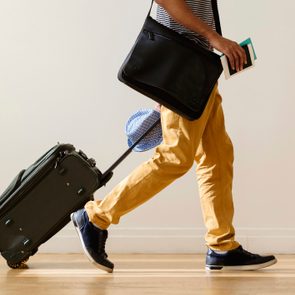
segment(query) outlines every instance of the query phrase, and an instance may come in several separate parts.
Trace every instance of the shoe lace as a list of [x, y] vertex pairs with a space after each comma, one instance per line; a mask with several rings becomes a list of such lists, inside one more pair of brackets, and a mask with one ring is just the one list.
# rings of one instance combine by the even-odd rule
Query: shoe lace
[[242, 251], [246, 254], [253, 258], [260, 256], [258, 254], [254, 254], [242, 248]]
[[98, 251], [98, 253], [101, 253], [105, 255], [105, 257], [109, 257], [108, 256], [105, 251], [106, 239], [107, 241], [108, 234], [106, 230], [101, 230], [99, 234]]

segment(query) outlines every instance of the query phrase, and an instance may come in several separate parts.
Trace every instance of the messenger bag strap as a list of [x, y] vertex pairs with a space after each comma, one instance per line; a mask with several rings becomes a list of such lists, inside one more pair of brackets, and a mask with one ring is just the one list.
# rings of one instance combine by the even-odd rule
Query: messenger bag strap
[[148, 14], [149, 17], [152, 9], [152, 8], [154, 0], [152, 0], [151, 3], [150, 8]]
[[222, 31], [221, 28], [219, 14], [218, 9], [217, 0], [211, 0], [213, 12], [215, 23], [216, 32], [221, 35], [222, 35]]

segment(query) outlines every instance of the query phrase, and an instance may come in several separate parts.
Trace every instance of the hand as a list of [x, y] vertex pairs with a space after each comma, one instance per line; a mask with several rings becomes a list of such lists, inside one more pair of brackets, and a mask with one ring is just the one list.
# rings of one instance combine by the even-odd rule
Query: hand
[[156, 104], [154, 108], [156, 111], [160, 112], [161, 110], [161, 105], [160, 104]]
[[239, 44], [235, 42], [225, 38], [216, 33], [215, 33], [210, 37], [208, 38], [210, 43], [214, 48], [223, 53], [228, 57], [230, 64], [231, 68], [234, 70], [239, 71], [243, 70], [243, 66], [247, 63], [247, 59], [246, 54], [244, 50]]

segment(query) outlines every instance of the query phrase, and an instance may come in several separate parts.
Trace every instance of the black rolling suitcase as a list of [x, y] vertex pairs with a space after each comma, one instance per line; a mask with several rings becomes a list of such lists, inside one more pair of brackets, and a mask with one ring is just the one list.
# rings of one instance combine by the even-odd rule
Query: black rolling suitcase
[[113, 175], [113, 169], [123, 161], [144, 136], [152, 130], [160, 121], [158, 120], [103, 174], [96, 166], [95, 160], [89, 158], [81, 151], [76, 151], [73, 145], [67, 144], [60, 144], [56, 145], [26, 170], [22, 170], [15, 178], [7, 189], [0, 197], [0, 250], [1, 254], [6, 260], [9, 267], [14, 268], [22, 268], [30, 257], [38, 251], [38, 247], [52, 237], [70, 221], [70, 214], [75, 211], [83, 207], [87, 201], [93, 199], [93, 193], [102, 186], [106, 184]]

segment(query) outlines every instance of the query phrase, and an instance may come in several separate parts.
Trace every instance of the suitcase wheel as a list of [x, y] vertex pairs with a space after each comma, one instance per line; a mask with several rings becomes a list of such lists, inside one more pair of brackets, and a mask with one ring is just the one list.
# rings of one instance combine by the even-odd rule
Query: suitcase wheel
[[37, 253], [38, 249], [39, 248], [36, 248], [32, 250], [26, 258], [21, 261], [16, 263], [12, 263], [8, 261], [7, 260], [7, 265], [12, 269], [24, 269], [28, 268], [27, 264], [26, 264], [28, 261], [30, 256], [32, 256]]
[[10, 268], [15, 269], [24, 269], [28, 267], [26, 263], [29, 259], [29, 258], [25, 259], [20, 262], [16, 263], [11, 263], [7, 261], [7, 264]]

